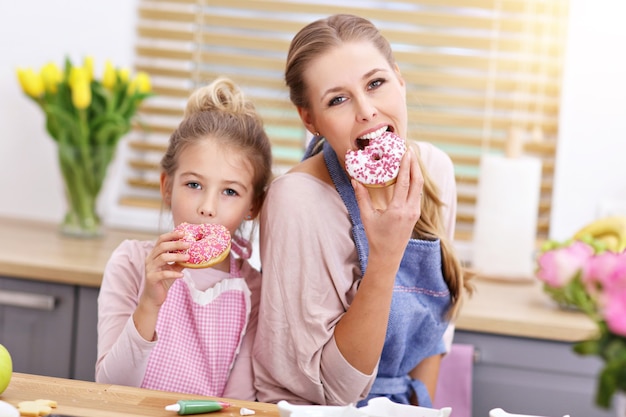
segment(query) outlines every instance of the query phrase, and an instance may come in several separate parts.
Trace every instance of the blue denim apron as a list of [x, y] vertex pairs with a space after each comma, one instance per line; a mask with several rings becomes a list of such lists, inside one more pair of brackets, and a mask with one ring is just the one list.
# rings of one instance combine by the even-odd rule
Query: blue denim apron
[[[442, 273], [440, 240], [431, 241], [410, 239], [402, 259], [395, 281], [385, 342], [378, 367], [378, 373], [368, 396], [357, 405], [365, 405], [370, 398], [384, 396], [397, 403], [410, 404], [411, 393], [415, 392], [420, 406], [432, 408], [432, 402], [426, 387], [421, 381], [409, 378], [408, 373], [426, 357], [446, 352], [443, 336], [448, 324], [445, 316], [451, 301], [450, 294]], [[352, 232], [362, 272], [367, 269], [368, 243], [353, 188], [333, 149], [325, 141], [323, 148], [325, 162], [334, 184], [348, 210], [353, 227]], [[305, 158], [309, 157], [316, 146], [313, 142], [307, 151]]]

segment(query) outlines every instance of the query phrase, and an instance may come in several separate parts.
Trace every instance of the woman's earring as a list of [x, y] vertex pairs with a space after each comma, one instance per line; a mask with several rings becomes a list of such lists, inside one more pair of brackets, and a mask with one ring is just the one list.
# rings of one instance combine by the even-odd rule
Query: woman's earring
[[320, 136], [320, 134], [317, 130], [315, 133], [314, 131], [314, 136]]

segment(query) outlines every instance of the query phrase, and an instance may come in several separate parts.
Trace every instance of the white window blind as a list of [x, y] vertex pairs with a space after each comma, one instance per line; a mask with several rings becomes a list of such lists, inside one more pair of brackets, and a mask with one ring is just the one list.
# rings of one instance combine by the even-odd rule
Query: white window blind
[[180, 121], [186, 99], [193, 89], [223, 74], [235, 80], [256, 104], [272, 141], [277, 170], [293, 165], [303, 154], [306, 133], [291, 103], [283, 79], [284, 64], [289, 43], [294, 34], [309, 21], [335, 13], [354, 13], [372, 20], [392, 43], [399, 66], [407, 83], [410, 139], [429, 141], [447, 152], [454, 161], [458, 186], [457, 239], [471, 239], [480, 155], [486, 152], [503, 153], [508, 136], [514, 131], [523, 136], [525, 152], [541, 158], [543, 164], [540, 208], [538, 212], [538, 237], [548, 236], [558, 121], [560, 89], [568, 6], [568, 0], [459, 0], [349, 1], [340, 2], [285, 0], [140, 0], [138, 12], [136, 68], [151, 74], [156, 95], [141, 108], [142, 126], [126, 138], [120, 178], [115, 194], [117, 217], [125, 217], [127, 226], [137, 225], [138, 218], [149, 218], [146, 213], [159, 213], [160, 197], [158, 190], [159, 162], [170, 134]]

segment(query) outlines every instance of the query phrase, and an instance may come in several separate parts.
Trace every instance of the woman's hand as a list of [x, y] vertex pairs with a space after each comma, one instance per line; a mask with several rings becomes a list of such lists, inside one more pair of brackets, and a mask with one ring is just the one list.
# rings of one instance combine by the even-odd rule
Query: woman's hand
[[173, 231], [160, 235], [154, 247], [145, 260], [145, 269], [146, 277], [143, 291], [133, 317], [135, 326], [140, 334], [147, 340], [153, 340], [158, 312], [165, 300], [169, 289], [175, 280], [183, 277], [183, 267], [176, 263], [188, 261], [189, 255], [185, 253], [178, 253], [189, 247], [190, 243], [180, 240], [184, 233], [180, 231]]
[[383, 348], [387, 327], [395, 278], [414, 226], [419, 218], [421, 193], [424, 180], [414, 151], [407, 151], [402, 160], [396, 184], [393, 188], [367, 190], [363, 185], [353, 182], [363, 224], [369, 243], [368, 263], [357, 292], [348, 310], [336, 325], [334, 334], [337, 345], [343, 356], [357, 369], [369, 375], [376, 368]]
[[362, 220], [369, 242], [370, 257], [379, 255], [390, 260], [395, 260], [399, 264], [414, 227], [421, 214], [421, 202], [424, 180], [414, 149], [410, 146], [403, 157], [396, 182], [393, 188], [369, 189], [353, 180], [353, 184]]

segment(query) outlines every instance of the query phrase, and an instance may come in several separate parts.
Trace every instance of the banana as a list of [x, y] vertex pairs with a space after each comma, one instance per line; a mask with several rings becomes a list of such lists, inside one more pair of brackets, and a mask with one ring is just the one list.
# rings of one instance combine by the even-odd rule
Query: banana
[[586, 225], [576, 232], [573, 237], [576, 240], [583, 240], [592, 239], [600, 242], [610, 251], [619, 253], [626, 249], [626, 216], [608, 216], [596, 220]]

